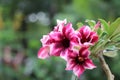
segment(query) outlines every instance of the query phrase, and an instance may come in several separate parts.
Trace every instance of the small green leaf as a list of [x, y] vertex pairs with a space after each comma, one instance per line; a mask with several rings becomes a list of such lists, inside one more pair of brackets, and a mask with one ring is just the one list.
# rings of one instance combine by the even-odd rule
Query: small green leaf
[[114, 51], [107, 51], [103, 53], [104, 56], [111, 57], [116, 57], [117, 55], [117, 51], [116, 50]]
[[120, 34], [118, 34], [114, 35], [111, 39], [113, 41], [115, 41], [120, 40]]
[[116, 47], [120, 49], [120, 43], [119, 43], [115, 45]]
[[78, 21], [77, 26], [78, 29], [84, 25], [80, 22], [79, 23]]
[[84, 22], [87, 22], [92, 29], [96, 24], [97, 23], [93, 20], [88, 20], [88, 19]]
[[101, 23], [101, 24], [106, 32], [109, 33], [109, 27], [108, 23], [104, 20], [103, 19], [99, 19]]
[[109, 29], [110, 29], [109, 31], [110, 35], [109, 33], [110, 38], [117, 34], [120, 34], [120, 18], [119, 18], [116, 20], [111, 24]]
[[102, 32], [102, 35], [101, 33], [100, 38], [102, 38], [106, 37], [107, 33], [108, 32]]

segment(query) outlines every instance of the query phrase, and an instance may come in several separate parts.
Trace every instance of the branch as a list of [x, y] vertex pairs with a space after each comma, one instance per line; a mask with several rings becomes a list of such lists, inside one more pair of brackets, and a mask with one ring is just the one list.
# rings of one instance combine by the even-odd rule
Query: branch
[[98, 56], [102, 67], [107, 77], [107, 80], [114, 80], [114, 76], [111, 71], [103, 56], [100, 52], [100, 54]]

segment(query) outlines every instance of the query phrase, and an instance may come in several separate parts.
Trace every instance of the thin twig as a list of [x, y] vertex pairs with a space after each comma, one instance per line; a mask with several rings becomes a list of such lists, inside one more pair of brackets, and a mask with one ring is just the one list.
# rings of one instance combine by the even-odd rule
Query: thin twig
[[103, 56], [100, 52], [100, 54], [98, 56], [102, 67], [107, 77], [107, 80], [114, 80], [114, 76], [111, 71]]

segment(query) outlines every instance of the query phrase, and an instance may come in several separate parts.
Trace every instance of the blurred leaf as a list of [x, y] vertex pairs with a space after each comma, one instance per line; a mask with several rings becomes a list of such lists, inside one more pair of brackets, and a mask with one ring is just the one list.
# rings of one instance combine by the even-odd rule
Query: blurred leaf
[[117, 35], [113, 36], [111, 40], [113, 41], [117, 41], [120, 40], [120, 34], [115, 34]]
[[109, 35], [110, 37], [115, 36], [115, 35], [120, 33], [120, 18], [119, 18], [113, 22], [110, 26], [109, 31], [110, 29]]
[[117, 46], [116, 47], [120, 49], [120, 43], [119, 43], [115, 45]]
[[78, 29], [84, 25], [80, 22], [79, 23], [78, 21], [77, 26]]
[[117, 51], [107, 51], [103, 53], [104, 56], [111, 57], [116, 57], [117, 55]]
[[29, 47], [32, 48], [37, 48], [41, 45], [40, 44], [39, 40], [31, 39], [29, 42]]
[[97, 23], [93, 20], [86, 19], [88, 20], [84, 21], [87, 22], [92, 29], [96, 24]]
[[108, 23], [104, 20], [103, 19], [99, 19], [101, 23], [101, 24], [106, 32], [109, 34], [109, 27]]
[[107, 32], [102, 32], [100, 36], [102, 38], [104, 38], [107, 34]]

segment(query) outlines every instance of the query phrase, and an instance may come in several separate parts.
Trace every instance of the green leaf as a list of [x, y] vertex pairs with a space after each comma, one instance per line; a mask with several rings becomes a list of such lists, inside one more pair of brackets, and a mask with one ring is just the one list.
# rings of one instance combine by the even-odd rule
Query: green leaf
[[78, 21], [77, 26], [78, 29], [84, 25], [80, 22], [79, 23]]
[[106, 37], [107, 33], [106, 32], [102, 32], [102, 35], [101, 33], [100, 38], [102, 38]]
[[104, 56], [111, 57], [116, 57], [117, 55], [117, 51], [116, 50], [114, 51], [107, 51], [103, 53]]
[[119, 43], [115, 45], [116, 47], [120, 49], [120, 43]]
[[120, 18], [119, 18], [116, 20], [111, 24], [109, 30], [110, 28], [109, 32], [109, 36], [110, 38], [116, 35], [116, 34], [120, 34]]
[[113, 41], [117, 41], [120, 40], [120, 34], [117, 34], [113, 36], [111, 40]]
[[96, 24], [97, 23], [93, 20], [86, 19], [88, 20], [84, 21], [87, 22], [92, 29]]
[[109, 27], [108, 23], [104, 20], [103, 19], [99, 19], [101, 23], [101, 24], [106, 32], [109, 34]]

